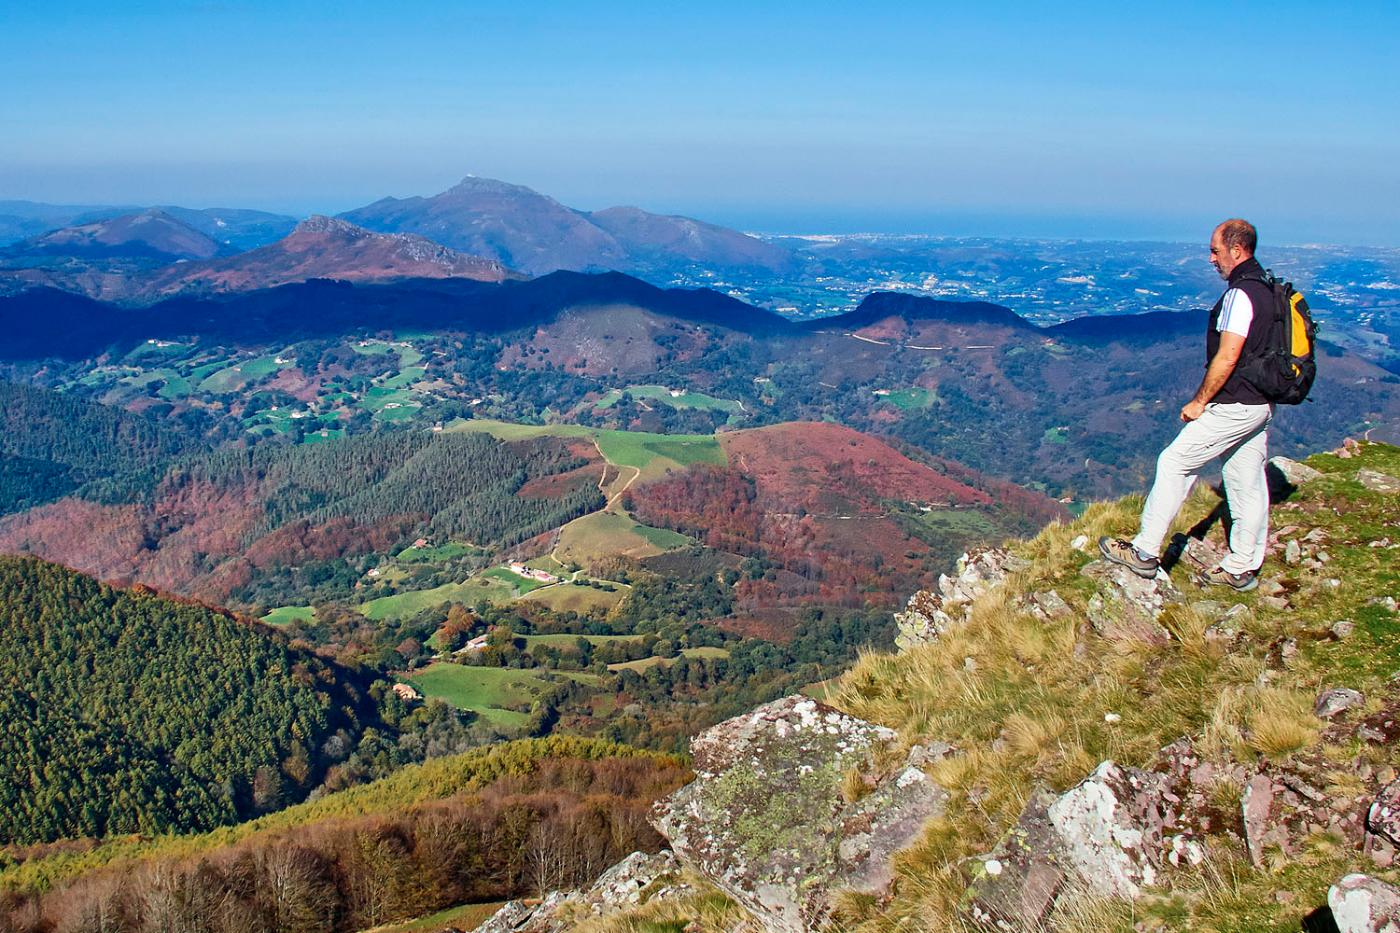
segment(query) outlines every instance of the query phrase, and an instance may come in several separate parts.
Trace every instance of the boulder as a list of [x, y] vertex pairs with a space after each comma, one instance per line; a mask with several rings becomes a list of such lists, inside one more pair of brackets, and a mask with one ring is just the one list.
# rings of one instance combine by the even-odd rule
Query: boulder
[[915, 839], [926, 820], [943, 812], [949, 795], [907, 760], [884, 766], [897, 738], [892, 730], [852, 717], [805, 697], [792, 695], [708, 729], [693, 739], [691, 749], [696, 779], [655, 806], [653, 824], [668, 840], [679, 859], [743, 906], [774, 933], [815, 930], [831, 916], [831, 896], [841, 889], [881, 894], [891, 879], [889, 856]]
[[1314, 708], [1315, 715], [1324, 720], [1329, 720], [1339, 715], [1346, 710], [1362, 705], [1364, 701], [1364, 695], [1357, 691], [1347, 688], [1332, 688], [1321, 693], [1316, 700]]
[[1328, 905], [1339, 933], [1400, 933], [1400, 889], [1376, 878], [1363, 874], [1349, 874], [1332, 886], [1328, 893]]
[[1139, 641], [1161, 645], [1170, 641], [1170, 633], [1158, 622], [1166, 606], [1183, 602], [1182, 595], [1165, 573], [1159, 571], [1156, 577], [1145, 580], [1123, 566], [1104, 561], [1098, 561], [1085, 566], [1080, 573], [1096, 581], [1098, 589], [1089, 599], [1087, 614], [1096, 632], [1107, 639]]
[[514, 933], [525, 928], [535, 913], [536, 908], [525, 904], [523, 901], [516, 900], [507, 902], [485, 921], [475, 928], [475, 933]]
[[1049, 806], [1047, 813], [1067, 859], [1088, 889], [1103, 896], [1136, 898], [1144, 885], [1154, 884], [1163, 846], [1164, 819], [1162, 808], [1165, 781], [1162, 776], [1104, 761], [1092, 774]]
[[1286, 481], [1294, 486], [1298, 486], [1321, 477], [1323, 473], [1311, 467], [1286, 457], [1277, 456], [1270, 459], [1269, 466], [1278, 471]]
[[952, 626], [965, 620], [974, 600], [1002, 582], [1008, 574], [1028, 569], [1029, 562], [1013, 555], [1003, 548], [974, 548], [960, 558], [953, 576], [940, 575], [936, 591], [924, 590], [911, 595], [904, 611], [895, 615], [897, 629], [896, 645], [902, 650], [934, 641]]
[[978, 924], [1006, 931], [1042, 929], [1057, 898], [1069, 879], [1070, 867], [1066, 864], [1060, 840], [1049, 818], [1049, 809], [1058, 798], [1052, 791], [1040, 790], [1032, 794], [1015, 826], [1001, 838], [992, 852], [972, 862], [972, 879], [962, 901], [963, 913]]

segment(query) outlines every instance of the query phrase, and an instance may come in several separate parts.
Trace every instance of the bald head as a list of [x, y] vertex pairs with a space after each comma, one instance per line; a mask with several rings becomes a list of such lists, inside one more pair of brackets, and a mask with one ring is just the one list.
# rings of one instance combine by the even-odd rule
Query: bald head
[[1257, 244], [1257, 229], [1247, 221], [1235, 218], [1227, 220], [1217, 226], [1212, 235], [1210, 246], [1210, 261], [1222, 278], [1228, 279], [1232, 271], [1240, 264], [1253, 257]]

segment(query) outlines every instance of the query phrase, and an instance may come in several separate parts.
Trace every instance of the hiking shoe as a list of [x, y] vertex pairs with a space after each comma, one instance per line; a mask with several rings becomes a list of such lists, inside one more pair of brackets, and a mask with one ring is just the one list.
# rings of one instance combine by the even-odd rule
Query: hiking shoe
[[1227, 586], [1238, 592], [1248, 592], [1258, 588], [1258, 574], [1254, 572], [1246, 572], [1239, 574], [1231, 573], [1218, 566], [1212, 569], [1198, 572], [1195, 576], [1196, 582], [1202, 586]]
[[1155, 578], [1161, 563], [1156, 557], [1144, 559], [1129, 541], [1104, 536], [1099, 538], [1099, 548], [1105, 559], [1126, 567], [1137, 575], [1146, 579]]

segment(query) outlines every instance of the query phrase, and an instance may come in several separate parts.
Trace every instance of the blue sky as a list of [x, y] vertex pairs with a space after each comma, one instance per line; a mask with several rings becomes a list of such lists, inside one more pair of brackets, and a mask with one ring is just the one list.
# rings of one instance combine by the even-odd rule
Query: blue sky
[[105, 3], [0, 1], [0, 197], [64, 202], [258, 206], [298, 213], [349, 209], [381, 196], [436, 193], [469, 173], [519, 181], [586, 210], [625, 202], [765, 231], [852, 230], [1199, 239], [1220, 216], [1244, 215], [1259, 223], [1265, 241], [1400, 244], [1400, 68], [1390, 48], [1400, 31], [1400, 3], [1130, 4], [657, 3]]

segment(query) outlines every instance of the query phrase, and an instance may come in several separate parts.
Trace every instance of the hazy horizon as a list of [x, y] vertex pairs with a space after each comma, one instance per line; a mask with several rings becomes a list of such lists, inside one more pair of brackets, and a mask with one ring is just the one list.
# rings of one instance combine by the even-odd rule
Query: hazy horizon
[[[1222, 216], [1249, 216], [1267, 242], [1400, 246], [1399, 66], [1388, 47], [1400, 26], [1400, 7], [1372, 1], [1322, 10], [1302, 2], [1181, 5], [1132, 11], [1098, 1], [1053, 9], [1017, 2], [994, 11], [825, 3], [666, 9], [618, 0], [586, 6], [541, 2], [527, 13], [495, 2], [386, 8], [373, 3], [164, 2], [76, 2], [57, 8], [8, 4], [0, 51], [12, 91], [1, 100], [0, 197], [59, 203], [167, 203], [335, 213], [384, 197], [435, 194], [470, 172], [527, 185], [581, 210], [624, 204], [765, 232], [900, 232], [951, 235], [1197, 240]], [[1254, 69], [1232, 58], [1243, 34], [1252, 50], [1307, 45], [1287, 66]]]

